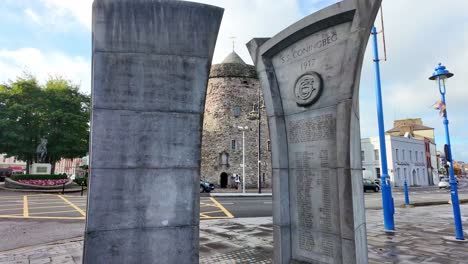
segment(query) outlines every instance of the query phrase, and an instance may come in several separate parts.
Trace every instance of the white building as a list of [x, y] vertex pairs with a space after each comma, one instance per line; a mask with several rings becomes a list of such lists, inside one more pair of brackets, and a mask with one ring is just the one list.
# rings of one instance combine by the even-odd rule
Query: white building
[[26, 162], [19, 160], [18, 160], [14, 157], [6, 157], [6, 154], [0, 154], [0, 168], [11, 168], [18, 171], [25, 170], [26, 166]]
[[[386, 135], [386, 148], [388, 171], [392, 185], [396, 187], [403, 186], [406, 177], [409, 186], [429, 186], [429, 181], [427, 171], [425, 144], [424, 140], [395, 136]], [[361, 139], [361, 154], [363, 170], [363, 178], [376, 179], [380, 178], [382, 173], [380, 157], [380, 145], [378, 137]]]

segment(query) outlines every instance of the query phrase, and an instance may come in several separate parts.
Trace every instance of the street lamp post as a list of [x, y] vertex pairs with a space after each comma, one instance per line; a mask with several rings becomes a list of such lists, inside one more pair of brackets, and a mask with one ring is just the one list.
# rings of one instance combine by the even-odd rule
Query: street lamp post
[[381, 89], [380, 70], [378, 49], [377, 40], [377, 32], [375, 27], [373, 27], [372, 32], [373, 37], [374, 55], [374, 59], [376, 75], [376, 93], [377, 109], [379, 132], [380, 146], [380, 150], [382, 169], [381, 184], [382, 200], [384, 219], [384, 226], [385, 230], [391, 231], [395, 231], [394, 218], [394, 207], [390, 179], [388, 172], [386, 150], [384, 127], [383, 106]]
[[458, 195], [457, 184], [454, 175], [453, 157], [451, 152], [451, 148], [448, 125], [449, 123], [447, 114], [445, 97], [446, 91], [446, 86], [445, 84], [447, 79], [452, 77], [454, 74], [449, 72], [440, 62], [435, 71], [429, 79], [437, 82], [438, 84], [439, 91], [441, 95], [442, 105], [445, 109], [441, 109], [443, 116], [443, 122], [445, 129], [446, 140], [447, 146], [447, 155], [446, 159], [450, 164], [450, 168], [449, 172], [450, 176], [449, 180], [451, 193], [451, 199], [453, 210], [454, 216], [454, 220], [456, 235], [456, 240], [464, 240], [463, 227], [462, 228], [461, 215]]
[[241, 132], [242, 130], [242, 192], [245, 193], [245, 131], [249, 129], [248, 128], [246, 125], [245, 127], [239, 126], [238, 128]]

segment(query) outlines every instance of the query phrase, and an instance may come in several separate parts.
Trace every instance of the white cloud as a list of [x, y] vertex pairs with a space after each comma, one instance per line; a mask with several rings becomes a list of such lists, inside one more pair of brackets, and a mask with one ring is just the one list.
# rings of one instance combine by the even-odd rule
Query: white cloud
[[70, 57], [60, 52], [54, 52], [46, 53], [34, 48], [22, 48], [15, 50], [10, 50], [0, 49], [0, 80], [14, 80], [16, 77], [21, 76], [22, 72], [26, 71], [36, 76], [38, 80], [43, 82], [48, 79], [49, 76], [54, 76], [59, 75], [71, 80], [75, 83], [81, 85], [81, 90], [87, 93], [90, 93], [90, 77], [91, 67], [90, 62], [81, 57]]
[[53, 17], [62, 24], [66, 24], [72, 22], [73, 18], [89, 30], [91, 30], [92, 14], [92, 0], [40, 0], [45, 6], [47, 10], [49, 17]]
[[[193, 2], [204, 3], [224, 7], [225, 11], [222, 24], [218, 38], [218, 43], [214, 57], [214, 62], [219, 64], [232, 50], [232, 36], [236, 36], [236, 50], [242, 58], [248, 62], [251, 62], [250, 56], [245, 47], [246, 43], [255, 37], [270, 37], [300, 18], [300, 12], [299, 7], [296, 1], [288, 0], [276, 0], [272, 5], [270, 0], [197, 0]], [[92, 0], [41, 0], [47, 10], [49, 17], [53, 17], [57, 20], [56, 24], [64, 25], [73, 22], [78, 22], [87, 29], [91, 31], [92, 15]], [[71, 16], [75, 21], [71, 20]]]
[[194, 2], [204, 3], [223, 7], [225, 11], [219, 35], [213, 62], [220, 63], [232, 50], [232, 41], [229, 37], [236, 36], [236, 51], [246, 62], [251, 63], [250, 56], [245, 46], [252, 38], [261, 37], [271, 37], [301, 18], [299, 6], [297, 2], [292, 0], [275, 0], [273, 5], [271, 0], [198, 0]]
[[25, 15], [29, 17], [32, 21], [38, 24], [42, 23], [41, 22], [41, 19], [38, 14], [35, 13], [32, 9], [28, 8], [24, 10]]

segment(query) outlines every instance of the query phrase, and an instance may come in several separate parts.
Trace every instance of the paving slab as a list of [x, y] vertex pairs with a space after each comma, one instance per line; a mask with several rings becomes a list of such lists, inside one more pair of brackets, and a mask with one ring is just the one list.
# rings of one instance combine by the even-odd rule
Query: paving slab
[[[444, 240], [445, 236], [454, 236], [452, 209], [450, 205], [438, 205], [440, 206], [405, 208], [396, 208], [395, 219], [397, 231], [391, 235], [383, 231], [382, 211], [378, 210], [366, 210], [367, 221], [369, 263], [452, 263], [456, 264], [467, 263], [468, 255], [468, 243], [460, 243]], [[243, 218], [208, 220], [200, 222], [200, 264], [246, 263], [272, 263], [273, 243], [273, 226], [271, 216], [261, 218]], [[77, 238], [7, 251], [0, 252], [0, 264], [23, 263], [35, 263], [70, 264], [82, 262], [82, 236]], [[461, 208], [466, 231], [468, 228], [468, 204], [462, 204]], [[153, 263], [158, 263], [156, 259]]]

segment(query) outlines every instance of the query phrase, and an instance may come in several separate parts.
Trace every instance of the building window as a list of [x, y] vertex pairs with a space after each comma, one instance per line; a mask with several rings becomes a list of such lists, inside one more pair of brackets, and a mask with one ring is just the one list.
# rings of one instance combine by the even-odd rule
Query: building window
[[409, 154], [410, 161], [412, 161], [412, 152], [410, 149]]
[[240, 116], [241, 112], [241, 110], [240, 106], [234, 106], [232, 109], [234, 117], [236, 117], [236, 118]]
[[236, 150], [236, 140], [231, 140], [231, 148], [232, 150]]
[[267, 142], [267, 151], [271, 151], [271, 142], [269, 139]]
[[397, 148], [395, 152], [396, 154], [396, 161], [399, 161], [399, 151]]
[[405, 161], [405, 150], [402, 150], [402, 161]]
[[406, 181], [407, 175], [407, 168], [404, 168], [404, 177]]
[[376, 148], [374, 151], [374, 158], [375, 160], [379, 160], [379, 152]]
[[380, 180], [381, 176], [381, 172], [380, 168], [376, 168], [375, 171], [376, 169], [376, 174], [377, 178], [379, 178]]
[[365, 151], [361, 151], [361, 160], [364, 161], [365, 161]]

